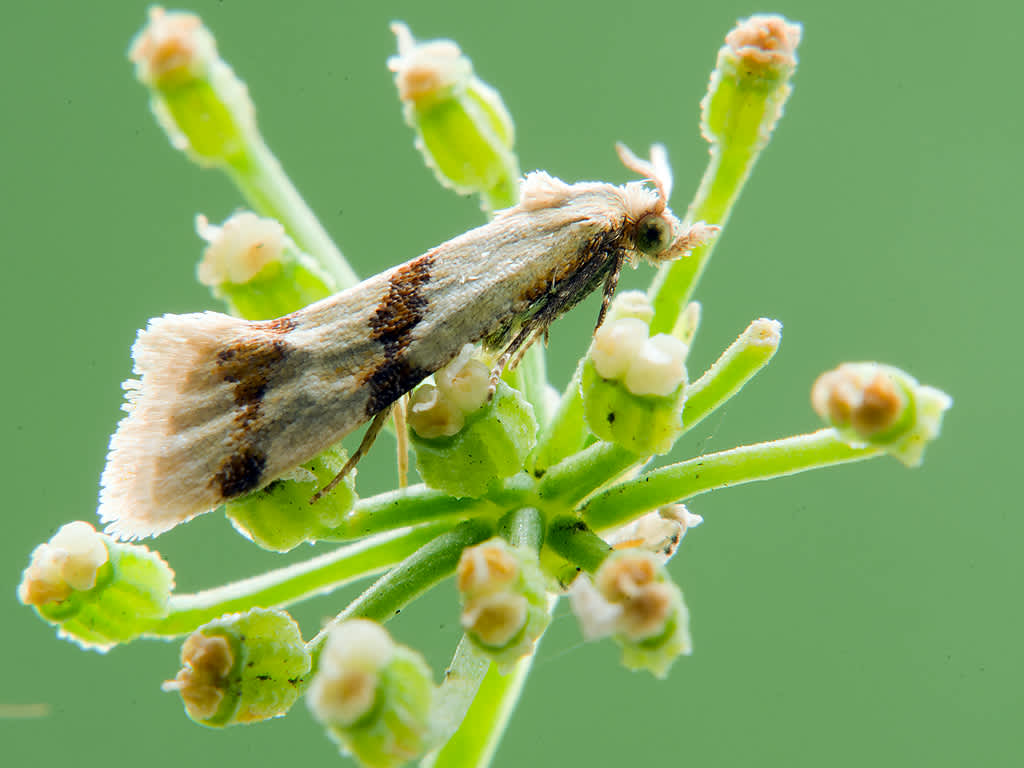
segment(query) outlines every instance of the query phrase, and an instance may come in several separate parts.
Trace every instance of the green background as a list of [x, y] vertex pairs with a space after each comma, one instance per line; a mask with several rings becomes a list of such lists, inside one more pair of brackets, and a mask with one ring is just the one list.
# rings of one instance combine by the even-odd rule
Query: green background
[[[689, 602], [696, 651], [661, 682], [621, 669], [611, 643], [585, 645], [562, 604], [495, 765], [554, 765], [1021, 765], [1021, 504], [1015, 491], [1020, 427], [1021, 121], [1019, 34], [1024, 18], [1019, 3], [781, 2], [771, 8], [736, 2], [458, 4], [265, 2], [192, 2], [215, 32], [223, 55], [249, 85], [267, 141], [360, 273], [369, 276], [481, 222], [475, 202], [441, 191], [413, 148], [384, 62], [395, 46], [386, 23], [403, 18], [420, 38], [451, 36], [463, 45], [483, 79], [499, 88], [516, 120], [521, 163], [571, 180], [628, 180], [611, 147], [619, 139], [639, 151], [658, 139], [668, 145], [676, 176], [675, 209], [682, 210], [705, 164], [706, 146], [697, 135], [697, 106], [722, 37], [738, 17], [773, 9], [805, 24], [794, 97], [729, 226], [699, 292], [706, 318], [691, 360], [695, 375], [755, 316], [783, 321], [785, 342], [771, 367], [676, 450], [680, 456], [817, 428], [806, 396], [815, 375], [843, 360], [877, 359], [895, 364], [955, 396], [940, 439], [917, 471], [883, 460], [702, 496], [690, 506], [707, 521], [689, 535], [671, 567]], [[102, 656], [61, 641], [13, 596], [31, 549], [69, 519], [91, 519], [108, 436], [115, 424], [133, 336], [149, 316], [215, 306], [193, 277], [201, 246], [191, 222], [198, 211], [219, 222], [241, 202], [223, 176], [191, 167], [156, 128], [124, 53], [145, 16], [142, 2], [5, 4], [0, 125], [4, 353], [2, 366], [4, 527], [0, 546], [0, 634], [4, 661], [0, 708], [46, 704], [45, 718], [0, 720], [5, 766], [117, 766], [333, 764], [334, 748], [300, 705], [284, 720], [219, 732], [195, 727], [158, 683], [177, 671], [177, 644], [137, 643]], [[214, 513], [157, 541], [186, 591], [270, 568], [284, 559], [257, 551]], [[392, 629], [442, 668], [459, 634], [452, 594], [444, 588], [403, 613]], [[592, 299], [552, 328], [551, 359], [559, 383], [584, 349], [597, 307]], [[364, 495], [393, 483], [393, 454], [384, 442], [360, 471]], [[307, 635], [345, 603], [336, 595], [296, 609]], [[640, 287], [652, 274], [642, 266], [625, 283]]]

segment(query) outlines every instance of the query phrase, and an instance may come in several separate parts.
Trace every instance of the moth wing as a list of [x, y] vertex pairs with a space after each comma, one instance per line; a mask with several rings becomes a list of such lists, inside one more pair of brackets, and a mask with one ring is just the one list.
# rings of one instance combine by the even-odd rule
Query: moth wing
[[139, 336], [132, 350], [137, 378], [125, 382], [127, 414], [111, 438], [106, 466], [102, 474], [99, 513], [109, 533], [127, 539], [157, 535], [224, 502], [257, 489], [331, 445], [364, 421], [357, 360], [369, 354], [357, 331], [365, 320], [358, 311], [335, 317], [333, 340], [321, 332], [290, 327], [282, 321], [254, 323], [212, 312], [156, 317]]

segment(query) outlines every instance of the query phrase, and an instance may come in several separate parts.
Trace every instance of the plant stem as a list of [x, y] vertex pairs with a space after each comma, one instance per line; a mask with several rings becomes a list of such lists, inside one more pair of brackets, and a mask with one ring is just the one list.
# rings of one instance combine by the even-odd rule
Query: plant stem
[[506, 539], [513, 547], [530, 549], [533, 553], [538, 553], [543, 545], [544, 537], [544, 518], [538, 509], [531, 507], [525, 507], [513, 511], [502, 517], [498, 524], [497, 530], [499, 535]]
[[755, 444], [707, 455], [653, 470], [608, 489], [590, 500], [583, 511], [584, 518], [594, 530], [599, 531], [620, 526], [657, 507], [720, 488], [797, 473], [811, 469], [864, 460], [883, 454], [884, 450], [874, 447], [853, 447], [841, 440], [834, 429], [823, 429], [816, 432], [773, 441]]
[[345, 518], [344, 522], [328, 536], [321, 538], [326, 541], [344, 541], [420, 523], [446, 521], [450, 527], [453, 523], [470, 517], [491, 515], [497, 511], [494, 504], [486, 499], [457, 498], [419, 484], [379, 494], [369, 498], [359, 500]]
[[250, 205], [261, 214], [278, 220], [300, 249], [317, 260], [323, 269], [334, 278], [338, 290], [350, 287], [358, 283], [359, 279], [290, 180], [277, 159], [260, 137], [254, 137], [244, 152], [231, 158], [227, 171]]
[[308, 560], [250, 578], [192, 594], [179, 594], [172, 596], [168, 614], [149, 630], [148, 636], [172, 637], [190, 633], [203, 624], [225, 613], [245, 611], [253, 607], [283, 607], [336, 589], [349, 582], [375, 574], [402, 560], [433, 540], [450, 526], [441, 522], [377, 535]]
[[330, 628], [351, 618], [364, 618], [384, 623], [390, 619], [404, 606], [453, 573], [463, 550], [488, 538], [493, 532], [493, 526], [481, 520], [469, 520], [443, 533], [422, 546], [385, 574], [350, 604], [308, 643], [307, 647], [314, 655], [314, 664]]
[[536, 649], [533, 654], [521, 658], [508, 674], [500, 674], [496, 665], [491, 664], [460, 726], [454, 735], [427, 765], [437, 768], [488, 768], [517, 703], [536, 654]]
[[[690, 209], [687, 221], [702, 221], [724, 227], [733, 206], [738, 197], [759, 153], [760, 147], [727, 145], [725, 152], [716, 143], [712, 148], [710, 161]], [[653, 281], [648, 294], [655, 311], [650, 328], [651, 334], [671, 332], [676, 323], [678, 315], [690, 299], [715, 247], [717, 239], [693, 250], [689, 256], [661, 267]]]
[[541, 423], [541, 433], [532, 459], [534, 476], [541, 476], [551, 467], [584, 447], [587, 431], [584, 425], [582, 397], [580, 391], [580, 384], [582, 373], [582, 361], [581, 361], [547, 424]]
[[613, 482], [629, 469], [646, 461], [646, 457], [638, 455], [616, 444], [600, 441], [576, 453], [550, 468], [538, 484], [538, 492], [544, 504], [556, 504], [562, 508], [572, 508], [596, 490]]
[[684, 429], [688, 431], [730, 399], [758, 372], [772, 359], [780, 343], [780, 323], [770, 320], [760, 319], [754, 321], [722, 354], [719, 358], [697, 381], [690, 384], [686, 390], [686, 398], [682, 414]]
[[597, 569], [611, 551], [611, 546], [590, 529], [586, 522], [574, 517], [563, 517], [553, 521], [547, 536], [547, 544], [549, 548], [570, 562], [591, 573]]

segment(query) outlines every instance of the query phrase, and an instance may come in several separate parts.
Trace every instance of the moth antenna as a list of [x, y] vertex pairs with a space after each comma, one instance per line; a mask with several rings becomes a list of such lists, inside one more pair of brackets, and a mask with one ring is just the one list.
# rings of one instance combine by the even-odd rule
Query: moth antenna
[[313, 504], [335, 488], [355, 467], [372, 446], [391, 412], [391, 406], [384, 408], [376, 414], [367, 429], [358, 447], [342, 468], [328, 484], [319, 490], [310, 498], [309, 503]]
[[673, 183], [672, 173], [665, 146], [659, 143], [651, 146], [649, 160], [642, 159], [635, 155], [623, 142], [616, 142], [616, 150], [620, 159], [625, 166], [639, 175], [651, 180], [655, 184], [659, 199], [657, 212], [659, 213], [666, 207], [671, 194]]

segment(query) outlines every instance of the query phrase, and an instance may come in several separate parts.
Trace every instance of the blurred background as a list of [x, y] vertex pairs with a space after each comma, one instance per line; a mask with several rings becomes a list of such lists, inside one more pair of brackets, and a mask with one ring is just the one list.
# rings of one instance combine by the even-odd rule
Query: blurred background
[[[642, 152], [654, 140], [667, 143], [676, 176], [675, 210], [682, 212], [706, 162], [697, 107], [723, 36], [741, 16], [773, 10], [805, 25], [795, 92], [698, 289], [705, 320], [691, 358], [694, 378], [756, 316], [784, 322], [783, 346], [772, 366], [676, 449], [677, 458], [818, 428], [807, 395], [815, 375], [844, 360], [877, 359], [900, 367], [955, 396], [940, 438], [917, 471], [884, 459], [701, 496], [689, 507], [707, 522], [690, 533], [671, 567], [689, 603], [696, 652], [661, 681], [622, 669], [611, 642], [584, 645], [563, 603], [544, 644], [495, 766], [692, 764], [704, 766], [1021, 765], [1022, 509], [1008, 473], [1019, 463], [1020, 347], [1022, 108], [1016, 76], [1023, 11], [1018, 3], [929, 4], [868, 0], [853, 5], [786, 0], [767, 7], [746, 2], [544, 3], [355, 3], [192, 1], [217, 38], [221, 53], [250, 88], [264, 137], [360, 274], [370, 275], [483, 222], [475, 201], [441, 190], [413, 147], [384, 61], [395, 49], [388, 22], [404, 19], [419, 38], [452, 37], [469, 53], [481, 78], [499, 89], [516, 120], [522, 168], [542, 168], [568, 181], [630, 179], [612, 151], [617, 139]], [[300, 703], [286, 719], [218, 732], [193, 725], [159, 684], [177, 671], [178, 645], [143, 641], [100, 655], [66, 643], [14, 598], [31, 549], [72, 518], [93, 520], [98, 479], [130, 366], [129, 345], [150, 316], [217, 306], [193, 276], [202, 249], [192, 221], [199, 211], [218, 222], [243, 203], [223, 175], [191, 166], [157, 128], [124, 53], [146, 16], [141, 1], [104, 4], [12, 4], [5, 8], [4, 93], [0, 114], [0, 214], [7, 244], [0, 308], [8, 352], [2, 365], [4, 532], [0, 540], [0, 622], [5, 671], [0, 696], [0, 737], [7, 766], [52, 766], [333, 764], [335, 749]], [[310, 547], [282, 557], [258, 551], [215, 512], [155, 542], [188, 592], [311, 555]], [[453, 593], [444, 587], [405, 611], [390, 628], [442, 670], [460, 633]], [[559, 386], [585, 349], [598, 305], [592, 299], [552, 328], [550, 360]], [[393, 454], [387, 440], [359, 470], [364, 496], [394, 484]], [[339, 593], [295, 608], [308, 637], [351, 596]], [[643, 287], [654, 273], [645, 267], [625, 275], [625, 287]], [[32, 704], [49, 709], [43, 717], [13, 719]]]

